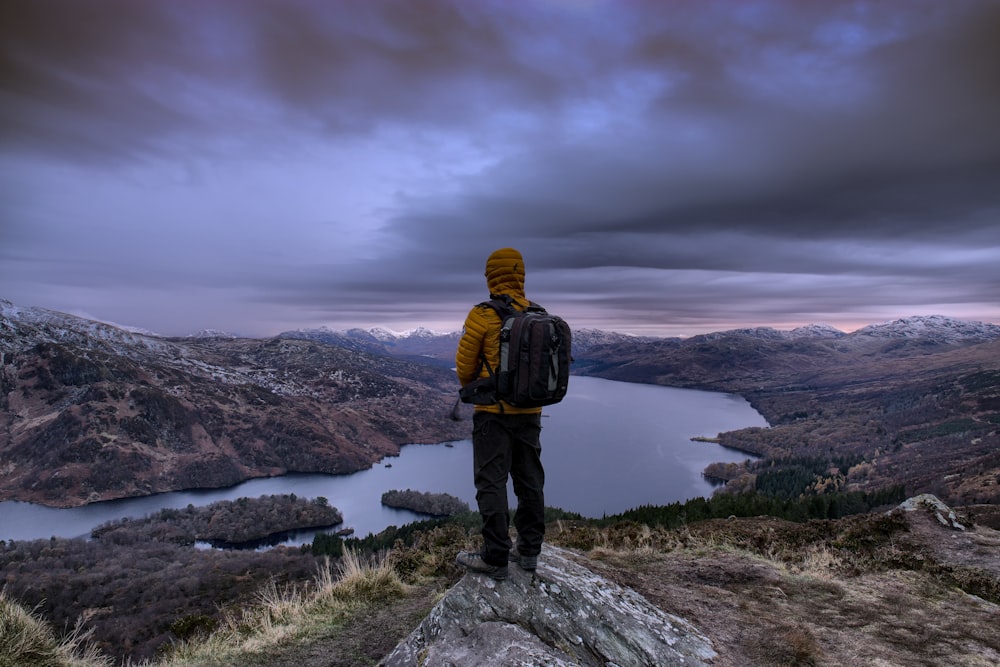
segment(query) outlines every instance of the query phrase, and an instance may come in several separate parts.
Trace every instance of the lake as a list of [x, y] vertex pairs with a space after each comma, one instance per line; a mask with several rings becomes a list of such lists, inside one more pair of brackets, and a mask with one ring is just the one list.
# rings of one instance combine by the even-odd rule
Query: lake
[[[546, 504], [592, 517], [615, 514], [642, 505], [661, 505], [711, 494], [713, 487], [701, 474], [710, 462], [742, 461], [750, 456], [712, 443], [690, 441], [695, 436], [715, 437], [718, 433], [768, 423], [741, 397], [735, 395], [611, 381], [597, 378], [573, 376], [564, 402], [544, 409], [542, 424], [542, 458], [546, 473]], [[206, 505], [219, 500], [290, 493], [309, 498], [324, 496], [344, 514], [344, 525], [362, 536], [426, 517], [380, 505], [381, 493], [395, 488], [455, 495], [476, 508], [472, 472], [471, 439], [436, 445], [405, 445], [398, 457], [388, 457], [370, 469], [349, 475], [297, 474], [248, 481], [227, 489], [172, 492], [145, 497], [95, 503], [77, 508], [57, 509], [15, 501], [0, 502], [0, 539], [15, 540], [86, 536], [96, 525], [126, 516], [140, 519], [161, 509]], [[292, 544], [311, 543], [313, 531], [301, 531], [285, 543]]]

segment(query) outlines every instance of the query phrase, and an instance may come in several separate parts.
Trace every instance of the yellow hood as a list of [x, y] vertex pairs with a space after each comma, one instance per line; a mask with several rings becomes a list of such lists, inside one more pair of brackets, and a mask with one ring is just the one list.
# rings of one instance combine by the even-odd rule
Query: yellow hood
[[502, 248], [492, 253], [486, 262], [485, 275], [490, 295], [506, 294], [514, 298], [523, 304], [527, 303], [524, 288], [525, 271], [523, 259], [521, 253], [513, 248]]

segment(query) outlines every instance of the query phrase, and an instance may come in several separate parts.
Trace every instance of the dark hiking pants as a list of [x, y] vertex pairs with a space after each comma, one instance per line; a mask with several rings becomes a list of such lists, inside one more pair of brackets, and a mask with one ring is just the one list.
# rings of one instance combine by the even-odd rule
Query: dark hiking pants
[[513, 488], [518, 502], [513, 522], [518, 534], [518, 549], [522, 555], [536, 555], [540, 552], [544, 534], [544, 472], [540, 457], [541, 413], [504, 415], [476, 411], [473, 423], [474, 475], [477, 492], [476, 497], [482, 520], [482, 534], [484, 539], [483, 560], [490, 565], [506, 565], [511, 544], [508, 531], [509, 521], [509, 508], [507, 490], [508, 474], [513, 481]]

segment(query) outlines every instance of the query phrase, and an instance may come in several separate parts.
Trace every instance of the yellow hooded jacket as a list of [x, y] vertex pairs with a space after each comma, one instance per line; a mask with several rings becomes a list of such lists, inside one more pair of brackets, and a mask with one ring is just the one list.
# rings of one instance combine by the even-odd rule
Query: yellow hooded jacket
[[[476, 305], [468, 314], [456, 354], [456, 370], [459, 381], [462, 387], [480, 377], [487, 377], [489, 373], [485, 366], [481, 367], [480, 359], [481, 353], [491, 368], [496, 369], [499, 364], [499, 336], [502, 325], [501, 317], [490, 306]], [[503, 248], [492, 253], [486, 263], [485, 274], [490, 295], [507, 295], [512, 297], [514, 306], [521, 310], [530, 305], [524, 291], [524, 263], [520, 252], [512, 248]], [[495, 413], [512, 414], [539, 413], [543, 408], [518, 408], [502, 402], [501, 404], [485, 405], [476, 405], [475, 410]]]

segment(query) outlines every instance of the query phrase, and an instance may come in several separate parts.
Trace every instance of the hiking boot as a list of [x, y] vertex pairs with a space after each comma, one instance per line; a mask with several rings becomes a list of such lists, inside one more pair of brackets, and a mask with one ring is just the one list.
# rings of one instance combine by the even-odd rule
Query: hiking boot
[[464, 552], [459, 552], [456, 558], [456, 563], [470, 572], [474, 572], [484, 574], [496, 580], [504, 580], [508, 578], [508, 565], [494, 566], [489, 564], [484, 561], [480, 553]]
[[533, 571], [537, 569], [538, 555], [522, 555], [517, 548], [516, 548], [509, 552], [509, 561], [517, 564], [522, 569], [528, 571]]

